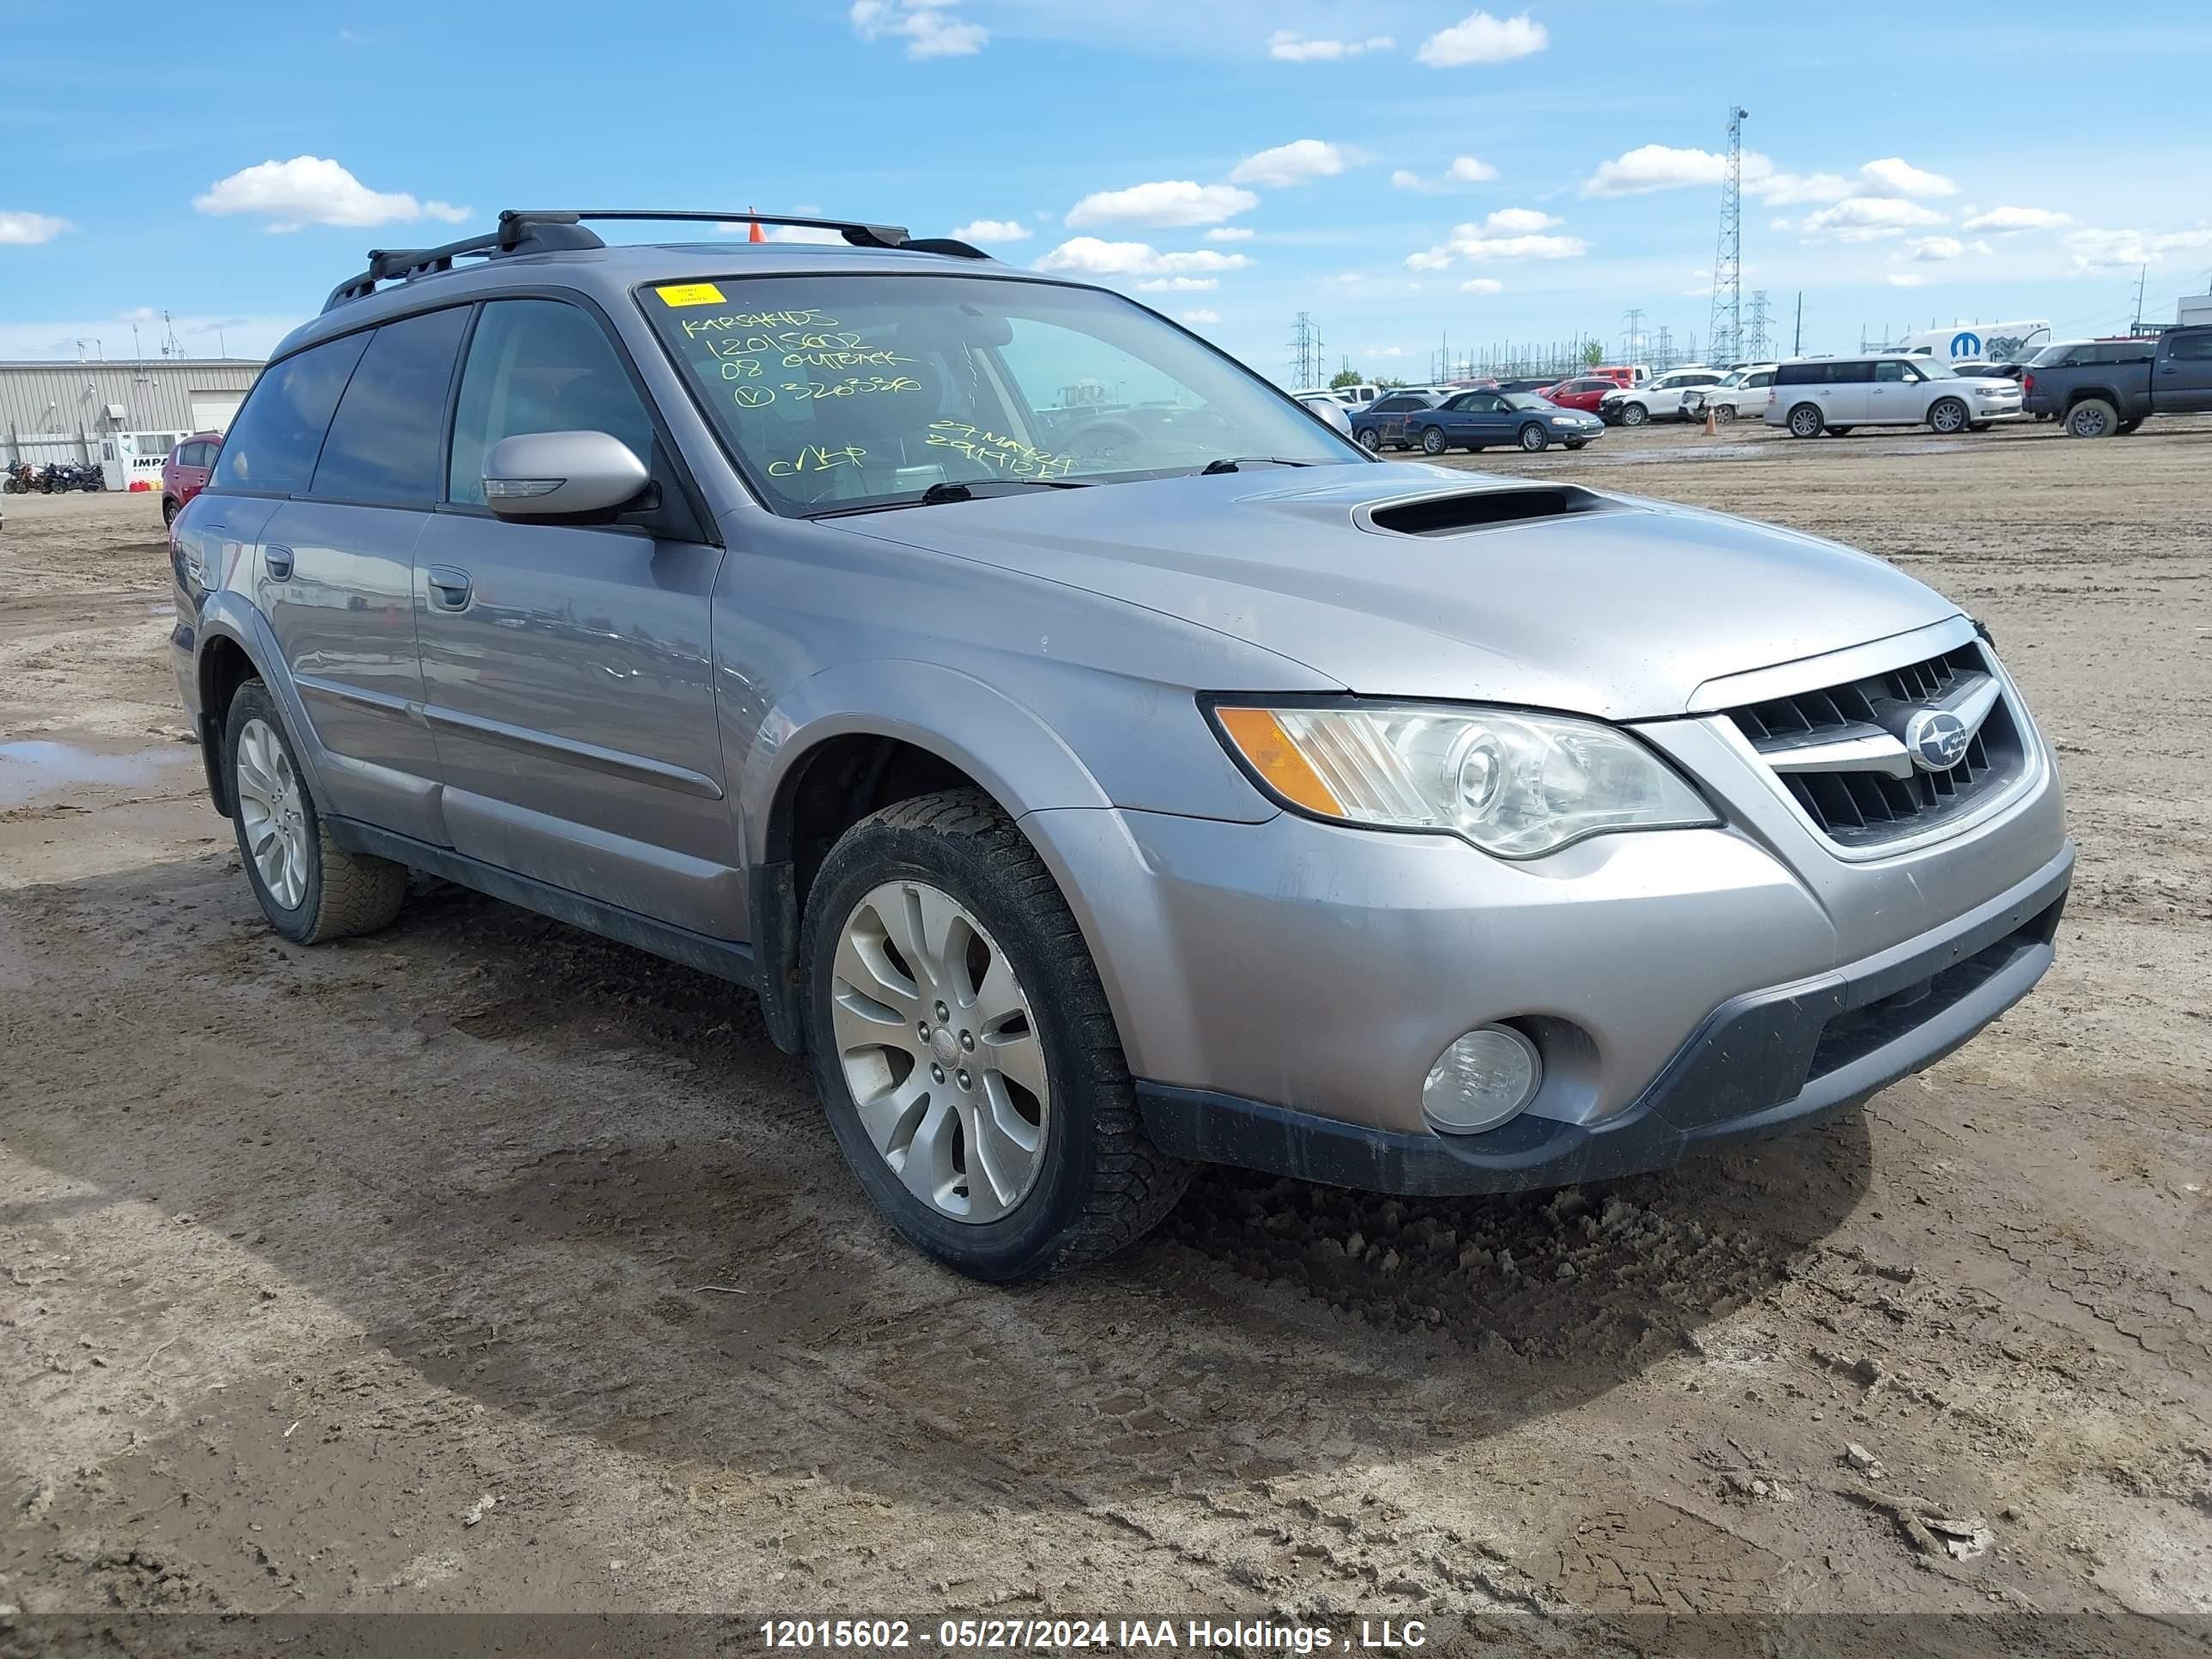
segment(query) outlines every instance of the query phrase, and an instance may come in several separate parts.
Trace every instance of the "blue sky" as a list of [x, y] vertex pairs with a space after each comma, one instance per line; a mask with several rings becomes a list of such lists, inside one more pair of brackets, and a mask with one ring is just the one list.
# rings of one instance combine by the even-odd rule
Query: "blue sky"
[[[1334, 364], [1420, 379], [1434, 347], [1596, 334], [1617, 343], [1630, 307], [1681, 337], [1705, 334], [1726, 107], [1747, 105], [1746, 289], [1765, 288], [1784, 331], [1802, 288], [1808, 351], [1856, 345], [1861, 331], [2038, 316], [2070, 334], [2125, 325], [2145, 262], [2149, 318], [2212, 283], [2212, 128], [2191, 116], [2212, 77], [2212, 6], [2188, 0], [2094, 9], [2053, 3], [1808, 6], [1716, 0], [1377, 0], [1355, 5], [1255, 0], [867, 0], [646, 8], [476, 0], [345, 8], [227, 3], [119, 51], [51, 52], [0, 90], [0, 357], [76, 356], [81, 337], [114, 356], [158, 346], [166, 307], [187, 353], [264, 351], [375, 246], [419, 245], [487, 228], [502, 205], [755, 205], [968, 231], [1007, 261], [1086, 273], [1129, 289], [1279, 376], [1296, 313], [1310, 312]], [[27, 7], [0, 3], [6, 39], [39, 38]]]

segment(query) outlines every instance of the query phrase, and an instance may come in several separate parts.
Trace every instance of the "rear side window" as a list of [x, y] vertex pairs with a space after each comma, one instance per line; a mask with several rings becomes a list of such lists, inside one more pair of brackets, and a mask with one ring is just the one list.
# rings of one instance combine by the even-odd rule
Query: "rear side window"
[[368, 341], [366, 332], [325, 343], [274, 364], [263, 373], [233, 423], [222, 448], [220, 466], [210, 484], [234, 490], [269, 494], [289, 494], [307, 489], [334, 409]]
[[394, 321], [375, 329], [338, 405], [313, 476], [313, 494], [329, 500], [427, 507], [439, 501], [444, 471], [441, 445], [447, 403], [469, 308], [458, 307]]
[[1817, 363], [1792, 363], [1780, 366], [1774, 374], [1775, 384], [1784, 386], [1812, 385], [1825, 379], [1825, 365]]
[[451, 501], [483, 503], [482, 467], [489, 448], [508, 436], [548, 431], [597, 430], [622, 440], [648, 468], [655, 462], [653, 422], [599, 321], [574, 305], [544, 300], [508, 300], [487, 304], [471, 338], [455, 415], [448, 486]]

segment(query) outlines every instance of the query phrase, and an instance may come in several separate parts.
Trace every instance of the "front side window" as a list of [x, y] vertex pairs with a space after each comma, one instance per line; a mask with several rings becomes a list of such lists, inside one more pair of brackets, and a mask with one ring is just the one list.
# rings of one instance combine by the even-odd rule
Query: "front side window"
[[1875, 365], [1874, 380], [1879, 383], [1895, 383], [1906, 381], [1914, 378], [1908, 372], [1905, 364], [1899, 360], [1886, 360]]
[[2196, 362], [2212, 361], [2212, 331], [2177, 336], [2171, 343], [2168, 355], [2171, 360]]
[[368, 341], [367, 331], [307, 349], [265, 368], [235, 418], [222, 450], [221, 465], [211, 485], [238, 491], [284, 495], [307, 489], [332, 413]]
[[623, 441], [648, 467], [654, 464], [654, 428], [630, 378], [598, 320], [575, 306], [544, 299], [496, 301], [484, 307], [470, 344], [455, 411], [447, 495], [453, 503], [483, 504], [483, 462], [494, 445], [512, 435], [554, 431], [589, 430], [607, 433]]
[[[1196, 472], [1215, 461], [1267, 458], [1300, 463], [1365, 461], [1364, 454], [1243, 368], [1151, 313], [1108, 292], [1021, 280], [902, 274], [865, 276], [763, 276], [641, 288], [639, 303], [747, 477], [776, 510], [793, 514], [918, 502], [932, 486], [1004, 482], [1101, 484]], [[1398, 395], [1372, 406], [1380, 413], [1425, 406], [1426, 400]]]
[[444, 471], [441, 443], [448, 392], [468, 314], [467, 307], [455, 307], [382, 325], [374, 331], [331, 420], [312, 486], [313, 494], [327, 500], [428, 507], [441, 500]]

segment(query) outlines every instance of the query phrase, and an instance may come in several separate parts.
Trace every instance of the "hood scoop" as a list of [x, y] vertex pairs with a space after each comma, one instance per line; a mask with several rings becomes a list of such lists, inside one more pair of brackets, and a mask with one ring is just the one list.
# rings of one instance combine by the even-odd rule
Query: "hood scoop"
[[1417, 537], [1448, 536], [1474, 530], [1592, 513], [1620, 513], [1638, 510], [1576, 485], [1529, 485], [1424, 496], [1374, 507], [1364, 515], [1373, 530]]

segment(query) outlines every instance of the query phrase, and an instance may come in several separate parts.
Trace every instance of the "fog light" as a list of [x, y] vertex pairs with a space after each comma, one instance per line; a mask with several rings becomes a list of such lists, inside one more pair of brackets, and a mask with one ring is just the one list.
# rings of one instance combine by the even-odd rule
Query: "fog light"
[[1516, 1114], [1534, 1097], [1542, 1077], [1541, 1060], [1534, 1045], [1521, 1031], [1493, 1024], [1465, 1034], [1443, 1050], [1426, 1076], [1422, 1099], [1427, 1116], [1438, 1129], [1468, 1134], [1491, 1129]]

